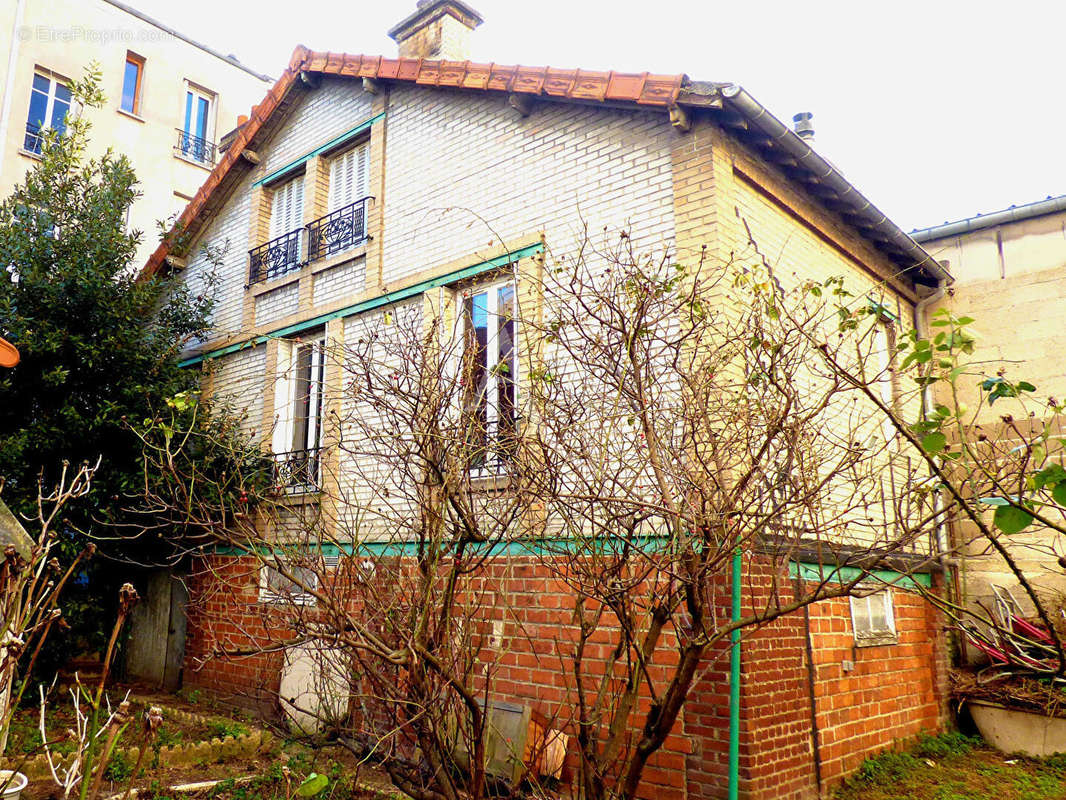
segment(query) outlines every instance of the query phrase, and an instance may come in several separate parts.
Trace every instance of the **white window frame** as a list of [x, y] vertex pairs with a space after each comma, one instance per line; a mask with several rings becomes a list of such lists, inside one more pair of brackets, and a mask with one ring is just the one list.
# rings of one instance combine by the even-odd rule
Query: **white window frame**
[[[898, 643], [898, 635], [895, 623], [893, 594], [890, 588], [878, 590], [871, 587], [870, 593], [863, 596], [852, 595], [850, 599], [852, 626], [855, 644], [859, 647], [887, 645]], [[884, 621], [883, 627], [875, 627], [874, 616], [880, 616]]]
[[[262, 603], [313, 606], [317, 603], [315, 596], [307, 591], [299, 588], [296, 584], [283, 576], [276, 565], [284, 562], [284, 557], [274, 557], [273, 563], [267, 562], [261, 565], [259, 575], [258, 600]], [[305, 583], [314, 584], [310, 588], [317, 591], [320, 585], [319, 576], [311, 567], [296, 565], [287, 568], [303, 570], [305, 574]], [[330, 571], [337, 569], [340, 561], [340, 555], [321, 556], [323, 569]], [[269, 586], [272, 574], [277, 575], [280, 580], [288, 583], [294, 588], [290, 591], [277, 591]]]
[[[30, 136], [29, 129], [31, 108], [34, 93], [40, 91], [34, 87], [31, 77], [30, 94], [30, 101], [27, 106], [26, 128], [23, 134], [21, 149], [25, 152], [40, 156], [43, 145], [43, 136], [46, 131], [52, 130], [52, 118], [57, 98], [56, 94], [59, 86], [63, 86], [69, 90], [69, 80], [41, 67], [36, 67], [33, 72], [33, 77], [41, 77], [49, 82], [44, 117], [36, 135], [38, 140], [38, 145], [37, 149], [26, 147], [26, 138]], [[69, 121], [74, 119], [76, 111], [74, 97], [67, 101], [68, 109], [64, 119]], [[65, 129], [67, 122], [63, 123]]]
[[273, 240], [297, 230], [303, 229], [304, 177], [302, 173], [271, 187], [269, 240]]
[[[317, 603], [314, 595], [302, 589], [294, 582], [286, 578], [274, 564], [265, 563], [260, 566], [258, 602], [274, 604], [288, 604], [306, 606], [312, 606]], [[318, 575], [308, 567], [286, 565], [287, 571], [300, 570], [304, 572], [304, 581], [314, 590], [318, 590]], [[290, 584], [291, 590], [276, 590], [270, 586], [272, 575], [277, 575], [278, 580]], [[283, 560], [276, 558], [275, 563]]]
[[[277, 376], [275, 384], [274, 402], [275, 424], [272, 436], [272, 453], [279, 455], [302, 452], [317, 452], [316, 473], [313, 487], [310, 482], [281, 486], [282, 490], [288, 493], [302, 493], [319, 490], [321, 482], [321, 459], [324, 413], [326, 345], [323, 331], [296, 339], [279, 341]], [[308, 412], [304, 442], [296, 442], [297, 430], [297, 388], [299, 379], [296, 373], [301, 350], [308, 346], [312, 347], [308, 385]]]
[[[369, 196], [370, 176], [370, 143], [368, 138], [336, 154], [329, 159], [329, 186], [327, 206], [327, 213], [332, 213]], [[338, 181], [340, 168], [348, 159], [352, 160], [352, 176], [350, 196], [347, 189], [342, 196]], [[363, 179], [360, 184], [360, 171]]]
[[499, 410], [498, 402], [499, 328], [499, 290], [510, 288], [513, 301], [512, 320], [513, 324], [512, 343], [514, 406], [516, 417], [520, 402], [520, 376], [521, 331], [518, 319], [518, 286], [514, 278], [488, 284], [473, 286], [459, 292], [459, 330], [463, 340], [463, 347], [459, 356], [465, 360], [466, 354], [466, 306], [467, 300], [486, 294], [487, 333], [486, 340], [486, 381], [485, 390], [486, 412], [486, 459], [483, 464], [470, 466], [470, 476], [475, 477], [485, 477], [499, 474], [504, 468], [504, 462], [498, 456], [490, 460], [487, 455], [490, 444], [498, 435]]

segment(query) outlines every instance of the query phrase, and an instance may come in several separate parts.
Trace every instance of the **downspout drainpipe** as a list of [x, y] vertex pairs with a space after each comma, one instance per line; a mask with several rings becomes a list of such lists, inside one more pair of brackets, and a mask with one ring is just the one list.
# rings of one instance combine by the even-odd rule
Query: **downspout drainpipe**
[[[737, 800], [739, 785], [739, 738], [740, 716], [740, 679], [741, 671], [740, 630], [735, 628], [731, 633], [729, 715], [729, 749], [728, 796], [729, 800]], [[741, 617], [741, 592], [742, 552], [738, 543], [734, 551], [732, 566], [731, 589], [731, 620], [736, 623]]]
[[[947, 282], [942, 279], [937, 282], [936, 290], [931, 294], [917, 303], [914, 308], [914, 326], [919, 335], [928, 339], [927, 310], [931, 306], [943, 298], [946, 292]], [[945, 581], [945, 589], [948, 589], [949, 572], [947, 561], [947, 537], [944, 523], [938, 516], [935, 528], [936, 545], [941, 573]], [[922, 390], [922, 401], [923, 409], [927, 415], [932, 412], [934, 403], [930, 394], [928, 387], [923, 385]], [[933, 510], [938, 513], [940, 509], [940, 498], [937, 492], [933, 498]], [[960, 643], [965, 655], [966, 645], [965, 637], [960, 637]]]

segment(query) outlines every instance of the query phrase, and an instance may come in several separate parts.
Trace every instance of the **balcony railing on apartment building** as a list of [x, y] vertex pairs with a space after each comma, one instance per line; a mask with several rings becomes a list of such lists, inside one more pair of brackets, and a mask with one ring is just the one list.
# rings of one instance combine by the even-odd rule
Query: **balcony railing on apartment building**
[[[373, 197], [365, 197], [313, 221], [304, 227], [289, 232], [249, 251], [249, 285], [274, 279], [314, 262], [342, 252], [367, 241], [366, 209], [367, 203]], [[301, 258], [302, 244], [306, 233], [306, 257]]]
[[203, 164], [215, 164], [216, 148], [214, 143], [177, 128], [178, 139], [175, 151], [190, 160]]
[[273, 455], [274, 463], [274, 484], [282, 493], [313, 493], [321, 490], [321, 448], [310, 448]]

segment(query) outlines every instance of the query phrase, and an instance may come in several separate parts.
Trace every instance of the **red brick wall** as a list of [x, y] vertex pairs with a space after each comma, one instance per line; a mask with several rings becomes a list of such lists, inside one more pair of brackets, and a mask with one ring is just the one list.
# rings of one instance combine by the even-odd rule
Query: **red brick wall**
[[[937, 730], [944, 711], [943, 649], [935, 614], [918, 597], [896, 590], [895, 611], [900, 644], [869, 648], [854, 648], [848, 600], [825, 601], [810, 609], [823, 786], [829, 789], [867, 756], [921, 730]], [[803, 611], [788, 615], [744, 637], [742, 646], [741, 797], [798, 800], [817, 796], [811, 730], [811, 700]], [[535, 559], [513, 557], [493, 561], [476, 587], [487, 617], [503, 621], [503, 639], [493, 680], [497, 699], [520, 701], [567, 729], [573, 708], [573, 675], [566, 671], [574, 640], [572, 592]], [[254, 559], [216, 558], [190, 580], [192, 603], [186, 652], [185, 684], [276, 715], [281, 653], [257, 654], [240, 658], [211, 658], [221, 650], [254, 650], [256, 644], [285, 637], [283, 617], [275, 607], [258, 604], [258, 570]], [[725, 798], [728, 761], [728, 644], [722, 644], [711, 654], [672, 735], [647, 767], [644, 794], [649, 797]], [[790, 598], [793, 584], [785, 574], [774, 583], [768, 563], [745, 566], [744, 611], [772, 603], [775, 584], [782, 599]], [[588, 650], [593, 663], [605, 663], [610, 645], [606, 631]], [[654, 668], [658, 679], [665, 680], [677, 652], [665, 647]], [[842, 660], [856, 663], [850, 675], [841, 673]], [[569, 771], [572, 775], [577, 753], [571, 752]]]
[[[741, 710], [740, 792], [742, 797], [786, 799], [816, 797], [811, 740], [810, 711], [804, 618], [802, 610], [782, 617], [742, 637], [741, 656], [742, 671]], [[771, 563], [764, 561], [748, 564], [744, 576], [743, 613], [765, 612], [776, 606], [776, 600], [787, 602], [793, 599], [793, 585], [787, 573], [776, 573]]]
[[258, 561], [254, 558], [213, 557], [200, 562], [187, 578], [190, 597], [183, 677], [185, 687], [204, 689], [222, 701], [254, 710], [268, 717], [275, 717], [279, 711], [278, 696], [283, 656], [280, 652], [270, 653], [257, 652], [244, 657], [214, 657], [221, 652], [256, 651], [257, 646], [284, 632], [269, 607], [258, 603], [259, 575]]
[[[935, 610], [916, 594], [894, 589], [894, 607], [898, 644], [855, 648], [848, 599], [828, 601], [812, 609], [811, 622], [816, 668], [815, 700], [818, 713], [823, 779], [828, 787], [836, 784], [870, 755], [892, 746], [895, 741], [912, 737], [920, 732], [942, 730], [946, 717], [946, 651], [941, 630], [943, 624]], [[845, 673], [842, 662], [851, 660], [855, 669]]]

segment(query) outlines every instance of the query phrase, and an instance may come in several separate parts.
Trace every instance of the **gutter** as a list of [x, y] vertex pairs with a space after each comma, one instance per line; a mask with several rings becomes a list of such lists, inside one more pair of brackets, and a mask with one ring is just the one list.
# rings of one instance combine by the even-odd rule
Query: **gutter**
[[968, 233], [1007, 223], [1017, 222], [1066, 210], [1066, 195], [1018, 206], [1014, 206], [1004, 210], [914, 231], [910, 235], [916, 242], [926, 242]]
[[802, 168], [814, 175], [822, 184], [832, 189], [849, 208], [851, 213], [869, 222], [871, 229], [913, 263], [909, 269], [924, 270], [939, 282], [953, 283], [951, 275], [920, 245], [900, 229], [864, 196], [830, 163], [820, 156], [790, 128], [779, 120], [740, 86], [733, 84], [720, 89], [727, 106], [740, 114], [784, 152], [795, 158]]

